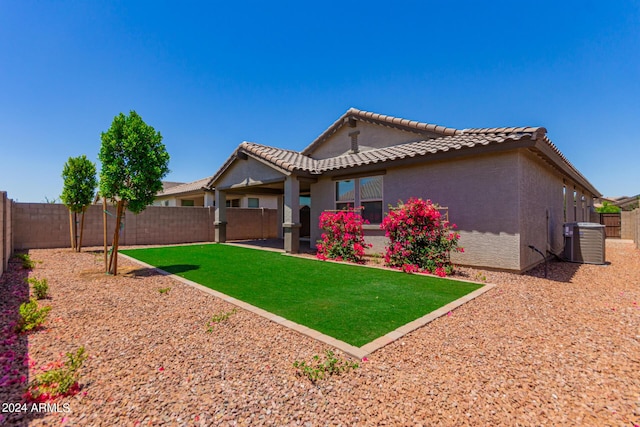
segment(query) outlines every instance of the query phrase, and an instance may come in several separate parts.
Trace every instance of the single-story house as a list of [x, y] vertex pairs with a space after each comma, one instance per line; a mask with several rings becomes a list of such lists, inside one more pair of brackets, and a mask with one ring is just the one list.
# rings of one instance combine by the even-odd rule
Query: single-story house
[[[212, 177], [208, 177], [188, 183], [163, 182], [163, 189], [156, 196], [153, 205], [158, 206], [214, 206], [214, 190], [205, 186], [210, 181]], [[226, 197], [226, 207], [251, 208], [258, 208], [277, 209], [277, 198], [274, 196], [267, 196], [259, 194], [246, 194]]]
[[156, 196], [153, 205], [158, 206], [213, 206], [213, 192], [205, 186], [212, 177], [208, 177], [199, 180], [187, 183], [163, 182], [163, 188]]
[[625, 211], [630, 211], [635, 209], [639, 207], [640, 203], [640, 195], [634, 195], [636, 196], [626, 197], [628, 196], [618, 198], [613, 204], [619, 207]]
[[533, 246], [549, 255], [562, 253], [564, 242], [562, 226], [565, 222], [588, 221], [594, 198], [602, 196], [587, 179], [572, 165], [549, 139], [544, 127], [517, 127], [456, 129], [359, 110], [351, 108], [301, 151], [287, 150], [243, 141], [205, 186], [216, 191], [216, 242], [226, 241], [226, 197], [247, 194], [277, 195], [283, 220], [281, 234], [286, 252], [296, 253], [299, 249], [301, 219], [300, 200], [310, 200], [310, 240], [313, 247], [321, 235], [317, 219], [323, 211], [340, 209], [348, 205], [363, 207], [362, 215], [371, 223], [365, 227], [365, 239], [374, 245], [374, 250], [382, 253], [386, 239], [378, 226], [390, 206], [417, 196], [448, 208], [449, 220], [457, 225], [464, 253], [454, 254], [453, 261], [459, 264], [524, 272], [542, 260], [529, 246]]

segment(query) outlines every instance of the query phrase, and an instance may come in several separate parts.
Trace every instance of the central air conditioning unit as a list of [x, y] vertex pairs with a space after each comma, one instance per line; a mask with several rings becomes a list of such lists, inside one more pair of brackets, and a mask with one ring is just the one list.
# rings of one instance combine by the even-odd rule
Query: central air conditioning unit
[[564, 249], [564, 258], [571, 262], [594, 264], [605, 264], [605, 238], [606, 240], [605, 226], [597, 223], [577, 222], [563, 224], [563, 231], [565, 244]]

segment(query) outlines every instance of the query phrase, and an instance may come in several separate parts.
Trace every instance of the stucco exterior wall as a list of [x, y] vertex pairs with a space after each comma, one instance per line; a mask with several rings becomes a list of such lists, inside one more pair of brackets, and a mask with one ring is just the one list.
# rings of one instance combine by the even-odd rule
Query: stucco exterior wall
[[278, 196], [273, 195], [257, 194], [248, 194], [241, 197], [241, 208], [249, 208], [248, 203], [250, 198], [259, 198], [259, 208], [272, 209], [278, 209]]
[[358, 144], [361, 152], [373, 148], [378, 148], [425, 139], [425, 136], [417, 133], [384, 127], [363, 122], [357, 120], [357, 124], [355, 128], [345, 126], [338, 130], [331, 138], [323, 144], [315, 151], [310, 156], [316, 159], [324, 159], [341, 155], [347, 153], [351, 148], [351, 138], [348, 133], [359, 131], [358, 138]]
[[[519, 184], [520, 228], [521, 232], [520, 247], [521, 269], [525, 270], [542, 261], [542, 256], [527, 246], [532, 245], [545, 254], [549, 252], [557, 255], [562, 253], [564, 245], [562, 230], [564, 220], [563, 179], [561, 175], [546, 167], [538, 157], [527, 151], [522, 151], [519, 155], [518, 161], [520, 166]], [[577, 214], [580, 221], [585, 221], [584, 210], [580, 209]]]
[[[159, 207], [151, 206], [137, 215], [130, 212], [126, 212], [120, 238], [120, 245], [170, 244], [214, 241], [214, 209], [209, 207]], [[56, 248], [70, 247], [69, 224], [69, 214], [67, 208], [60, 204], [28, 203], [15, 203], [13, 223], [15, 249]], [[229, 239], [269, 238], [277, 236], [275, 210], [259, 209], [242, 209], [234, 208], [228, 219], [230, 229], [235, 231], [229, 234]], [[85, 219], [83, 246], [102, 246], [104, 241], [102, 205], [93, 205], [88, 208]], [[108, 215], [108, 243], [111, 244], [115, 223], [115, 208], [111, 206], [107, 209], [112, 215]]]
[[[390, 168], [383, 177], [383, 206], [386, 214], [388, 204], [396, 205], [399, 199], [405, 201], [412, 197], [420, 197], [448, 207], [450, 220], [457, 225], [461, 236], [460, 245], [466, 249], [464, 253], [453, 255], [453, 261], [459, 264], [513, 270], [520, 270], [519, 202], [519, 154], [515, 151], [454, 160], [427, 163], [422, 165]], [[311, 235], [312, 244], [319, 239], [320, 231], [317, 226], [318, 217], [323, 210], [335, 209], [334, 181], [324, 177], [312, 186]], [[365, 232], [366, 240], [374, 245], [374, 251], [382, 252], [387, 240], [381, 230], [371, 225]]]
[[335, 197], [335, 181], [333, 181], [328, 177], [320, 177], [317, 182], [310, 185], [311, 198], [310, 215], [310, 243], [312, 248], [315, 248], [315, 244], [320, 238], [322, 232], [318, 225], [320, 216], [323, 211], [335, 209], [334, 199]]
[[[178, 197], [172, 196], [170, 197], [159, 197], [154, 201], [153, 206], [176, 207], [180, 207], [183, 199], [190, 200], [194, 200], [194, 206], [199, 207], [207, 206], [204, 196], [190, 196]], [[259, 198], [259, 208], [277, 209], [278, 198], [276, 196], [261, 194], [249, 194], [239, 197], [232, 195], [227, 196], [227, 199], [234, 198], [241, 198], [240, 207], [245, 208], [249, 208], [248, 201], [249, 198]], [[212, 199], [211, 206], [214, 204]]]
[[512, 152], [477, 156], [461, 159], [429, 163], [418, 166], [394, 169], [390, 169], [384, 177], [384, 207], [389, 204], [396, 205], [399, 199], [405, 201], [411, 197], [430, 199], [441, 206], [448, 207], [449, 220], [457, 225], [457, 229], [461, 236], [460, 244], [466, 252], [452, 255], [452, 261], [459, 264], [513, 270], [520, 270], [518, 206], [518, 153]]
[[274, 169], [249, 156], [246, 160], [239, 160], [227, 169], [221, 178], [216, 184], [216, 188], [225, 189], [233, 185], [254, 185], [266, 181], [273, 181], [280, 180], [284, 181], [284, 174]]

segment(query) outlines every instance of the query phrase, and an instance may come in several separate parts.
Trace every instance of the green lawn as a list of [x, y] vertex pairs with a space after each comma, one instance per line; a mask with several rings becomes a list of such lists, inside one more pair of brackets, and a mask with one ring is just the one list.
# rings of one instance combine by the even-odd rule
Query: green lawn
[[392, 271], [285, 256], [280, 253], [218, 244], [199, 245], [127, 250], [120, 251], [144, 262], [193, 281], [358, 347], [370, 342], [479, 288], [481, 285], [429, 276], [404, 274]]

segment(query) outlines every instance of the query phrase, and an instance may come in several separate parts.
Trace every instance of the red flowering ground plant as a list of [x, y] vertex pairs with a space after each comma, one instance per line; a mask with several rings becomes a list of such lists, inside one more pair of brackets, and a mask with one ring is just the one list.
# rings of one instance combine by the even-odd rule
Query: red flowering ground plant
[[443, 277], [453, 273], [453, 266], [450, 260], [450, 252], [463, 252], [463, 248], [458, 246], [459, 235], [453, 231], [456, 226], [443, 218], [438, 209], [438, 205], [420, 198], [410, 198], [407, 203], [400, 202], [396, 208], [391, 208], [389, 213], [383, 220], [381, 226], [389, 240], [385, 255], [386, 264], [410, 273], [419, 272], [431, 273]]
[[363, 225], [369, 223], [355, 210], [349, 207], [349, 209], [333, 212], [324, 211], [320, 216], [319, 225], [323, 232], [321, 236], [321, 240], [316, 243], [317, 251], [316, 257], [323, 260], [329, 259], [342, 260], [357, 263], [364, 263], [365, 248], [372, 246], [364, 241], [363, 229]]

